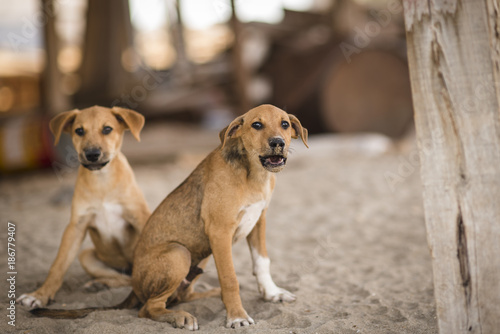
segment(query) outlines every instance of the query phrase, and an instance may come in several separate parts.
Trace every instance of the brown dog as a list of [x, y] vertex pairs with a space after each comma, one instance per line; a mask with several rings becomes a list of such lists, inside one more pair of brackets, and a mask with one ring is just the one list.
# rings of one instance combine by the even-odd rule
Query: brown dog
[[62, 310], [38, 309], [31, 312], [36, 315], [57, 318], [80, 318], [96, 310], [129, 308], [143, 304], [138, 316], [171, 323], [175, 327], [198, 330], [197, 318], [181, 310], [169, 310], [165, 306], [174, 301], [186, 301], [219, 294], [219, 289], [200, 293], [193, 292], [192, 286], [205, 265], [208, 257], [213, 253], [218, 273], [222, 296], [227, 312], [226, 327], [247, 326], [255, 322], [243, 308], [239, 293], [239, 286], [232, 261], [232, 244], [245, 236], [250, 247], [253, 263], [253, 272], [256, 277], [259, 290], [265, 300], [275, 302], [296, 300], [293, 294], [276, 286], [270, 275], [270, 263], [265, 246], [265, 216], [275, 184], [275, 173], [281, 171], [285, 166], [291, 138], [301, 137], [306, 147], [308, 133], [296, 117], [270, 105], [262, 105], [237, 118], [220, 133], [221, 145], [203, 160], [188, 178], [165, 199], [152, 214], [141, 235], [135, 251], [132, 278], [133, 291], [126, 300], [119, 305], [100, 309], [90, 308], [70, 311]]
[[276, 286], [271, 277], [269, 270], [270, 263], [265, 246], [265, 216], [275, 184], [275, 174], [284, 168], [291, 138], [301, 137], [307, 147], [307, 130], [303, 128], [297, 118], [272, 105], [262, 105], [235, 119], [220, 135], [222, 144], [205, 159], [184, 182], [167, 197], [152, 214], [137, 245], [132, 276], [133, 291], [144, 305], [138, 316], [171, 323], [173, 326], [194, 330], [198, 329], [197, 319], [186, 312], [165, 309], [165, 302], [175, 299], [184, 301], [215, 294], [212, 290], [204, 294], [193, 293], [190, 284], [203, 267], [208, 256], [213, 253], [227, 315], [226, 327], [246, 326], [255, 322], [243, 308], [239, 294], [239, 287], [232, 260], [232, 243], [246, 237], [251, 250], [254, 274], [257, 279], [258, 288], [266, 301], [294, 301], [296, 296]]
[[80, 163], [72, 204], [70, 224], [65, 229], [57, 256], [43, 285], [36, 291], [20, 296], [17, 301], [23, 305], [33, 308], [45, 306], [56, 294], [63, 282], [63, 277], [69, 266], [76, 256], [88, 230], [95, 248], [81, 251], [79, 258], [82, 266], [94, 279], [86, 284], [87, 288], [101, 286], [114, 287], [130, 285], [132, 279], [126, 273], [132, 270], [133, 252], [139, 236], [149, 216], [150, 212], [142, 193], [136, 183], [133, 172], [126, 158], [120, 151], [124, 131], [129, 129], [137, 140], [144, 123], [144, 117], [135, 111], [116, 107], [111, 109], [96, 106], [81, 110], [75, 110], [59, 114], [50, 123], [50, 128], [55, 137], [56, 145], [63, 131], [71, 133], [74, 146], [77, 152]]

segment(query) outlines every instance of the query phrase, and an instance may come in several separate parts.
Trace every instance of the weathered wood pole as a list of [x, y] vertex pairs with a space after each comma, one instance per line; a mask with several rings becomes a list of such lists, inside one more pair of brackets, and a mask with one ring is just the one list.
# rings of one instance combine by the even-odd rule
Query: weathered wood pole
[[439, 329], [441, 334], [479, 333], [500, 333], [500, 184], [499, 41], [499, 0], [403, 0], [404, 5], [409, 63], [418, 143], [420, 153], [423, 196], [428, 241], [432, 256], [435, 294]]

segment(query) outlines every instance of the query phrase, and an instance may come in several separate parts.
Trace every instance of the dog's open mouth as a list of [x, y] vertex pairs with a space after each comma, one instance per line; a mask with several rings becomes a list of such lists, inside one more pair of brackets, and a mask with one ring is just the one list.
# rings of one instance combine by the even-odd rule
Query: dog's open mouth
[[99, 170], [105, 166], [110, 162], [108, 161], [107, 161], [103, 163], [82, 163], [82, 166], [92, 171], [97, 170]]
[[271, 155], [269, 156], [259, 157], [262, 165], [265, 168], [271, 170], [281, 167], [285, 166], [287, 160], [288, 159], [281, 155]]

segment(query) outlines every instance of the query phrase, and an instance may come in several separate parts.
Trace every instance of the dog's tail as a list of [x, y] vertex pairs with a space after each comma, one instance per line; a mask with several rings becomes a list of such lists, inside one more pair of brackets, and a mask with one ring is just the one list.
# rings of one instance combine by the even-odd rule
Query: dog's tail
[[126, 299], [122, 302], [114, 306], [106, 307], [95, 307], [72, 310], [56, 309], [38, 308], [30, 311], [30, 313], [38, 317], [46, 317], [56, 319], [77, 319], [82, 318], [95, 311], [114, 310], [125, 309], [129, 309], [134, 308], [140, 305], [140, 301], [133, 291], [132, 291]]

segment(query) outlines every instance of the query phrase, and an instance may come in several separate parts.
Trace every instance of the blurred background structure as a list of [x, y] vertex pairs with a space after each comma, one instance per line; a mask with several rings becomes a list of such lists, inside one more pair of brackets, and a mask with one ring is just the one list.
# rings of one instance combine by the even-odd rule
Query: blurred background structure
[[189, 122], [211, 129], [221, 129], [234, 117], [261, 103], [271, 103], [298, 116], [311, 133], [332, 132], [378, 132], [393, 138], [402, 137], [412, 126], [412, 107], [410, 85], [406, 59], [402, 6], [399, 0], [209, 0], [71, 0], [26, 0], [18, 2], [0, 2], [0, 169], [6, 171], [49, 166], [55, 155], [47, 125], [49, 119], [59, 112], [96, 105], [126, 107], [143, 113], [148, 121], [157, 120]]

